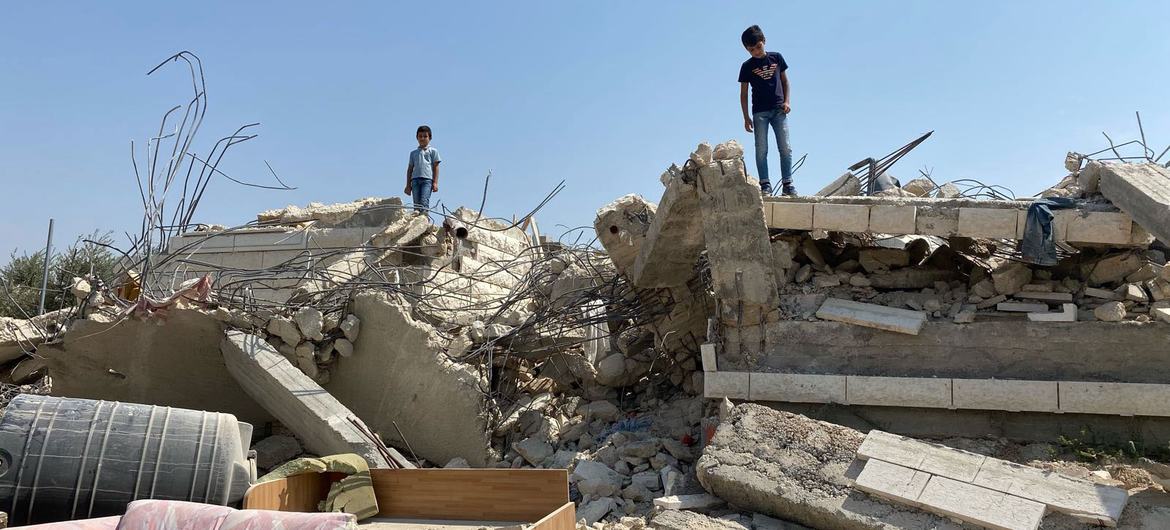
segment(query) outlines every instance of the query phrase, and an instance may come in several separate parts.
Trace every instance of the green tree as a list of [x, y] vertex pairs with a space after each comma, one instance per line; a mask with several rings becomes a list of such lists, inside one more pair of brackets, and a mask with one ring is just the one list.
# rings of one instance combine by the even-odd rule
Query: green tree
[[[45, 304], [47, 312], [74, 305], [75, 301], [69, 291], [74, 277], [84, 277], [90, 274], [107, 282], [113, 279], [118, 260], [117, 256], [108, 248], [100, 245], [112, 242], [110, 235], [96, 232], [87, 237], [79, 238], [67, 248], [54, 252], [51, 261]], [[35, 253], [19, 255], [14, 251], [8, 263], [0, 268], [0, 316], [23, 318], [35, 316], [39, 303], [44, 261], [44, 250]]]

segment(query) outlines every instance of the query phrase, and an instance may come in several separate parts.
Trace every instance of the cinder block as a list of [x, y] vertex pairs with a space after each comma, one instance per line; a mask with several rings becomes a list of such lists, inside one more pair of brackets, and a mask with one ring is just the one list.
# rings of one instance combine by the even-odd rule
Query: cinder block
[[958, 220], [958, 235], [965, 237], [973, 237], [997, 239], [1015, 239], [1017, 232], [1017, 210], [1011, 209], [979, 208], [960, 208]]
[[1130, 241], [1133, 222], [1129, 216], [1120, 212], [1089, 212], [1073, 216], [1068, 219], [1066, 240], [1070, 242], [1087, 243], [1116, 244], [1125, 245]]
[[1160, 384], [1093, 382], [1074, 382], [1062, 381], [1058, 384], [1060, 411], [1070, 413], [1113, 414], [1127, 416], [1170, 416], [1170, 385]]
[[1117, 487], [1102, 485], [1056, 473], [995, 459], [989, 458], [983, 465], [972, 484], [1046, 505], [1051, 510], [1068, 514], [1082, 521], [1109, 526], [1115, 526], [1128, 500], [1127, 492]]
[[974, 480], [987, 457], [980, 455], [936, 444], [927, 443], [874, 429], [869, 432], [857, 452], [858, 457], [865, 460], [879, 460], [937, 475], [968, 482]]
[[977, 379], [953, 379], [953, 404], [956, 409], [1000, 410], [1015, 412], [1027, 411], [1046, 412], [1058, 412], [1058, 385], [1056, 381]]
[[900, 235], [900, 234], [914, 234], [916, 230], [917, 207], [910, 205], [899, 206], [891, 205], [875, 205], [870, 207], [869, 232]]
[[851, 375], [847, 377], [847, 404], [861, 405], [938, 408], [952, 408], [951, 387], [953, 382], [948, 378], [885, 377], [877, 376], [855, 376]]
[[727, 398], [734, 399], [749, 399], [749, 372], [733, 372], [718, 371], [704, 373], [704, 397], [711, 399]]
[[919, 506], [928, 511], [955, 518], [986, 528], [1000, 530], [1033, 530], [1038, 529], [1046, 509], [1044, 504], [974, 485], [934, 475], [929, 481], [918, 498]]
[[797, 374], [752, 372], [750, 378], [750, 401], [767, 401], [817, 403], [837, 403], [844, 404], [846, 400], [846, 375]]
[[913, 506], [917, 506], [917, 500], [930, 478], [931, 474], [879, 460], [873, 459], [867, 462], [855, 481], [854, 486], [859, 490], [891, 500], [897, 503]]
[[1027, 313], [1027, 316], [1030, 321], [1041, 322], [1075, 322], [1077, 318], [1077, 306], [1072, 303], [1064, 303], [1061, 307], [1061, 311], [1055, 312], [1049, 312]]
[[716, 345], [712, 343], [705, 343], [700, 346], [702, 366], [705, 372], [713, 372], [717, 371], [717, 366]]
[[224, 256], [221, 262], [221, 266], [228, 268], [232, 268], [248, 270], [257, 270], [265, 267], [264, 262], [264, 252], [236, 252]]
[[868, 205], [844, 204], [828, 204], [820, 203], [813, 206], [813, 228], [818, 229], [851, 232], [868, 232], [870, 209]]
[[236, 233], [234, 246], [237, 250], [244, 249], [266, 249], [273, 246], [304, 248], [306, 244], [306, 232], [302, 230], [287, 232], [283, 231], [277, 232], [261, 231]]
[[814, 208], [812, 203], [784, 202], [770, 202], [765, 204], [770, 205], [769, 228], [801, 230], [811, 230], [813, 226], [813, 216]]
[[[266, 268], [276, 266], [287, 262], [301, 255], [307, 255], [307, 251], [301, 250], [254, 251], [238, 253], [236, 254], [247, 256], [253, 255], [261, 257], [261, 267]], [[304, 266], [307, 266], [307, 260]]]

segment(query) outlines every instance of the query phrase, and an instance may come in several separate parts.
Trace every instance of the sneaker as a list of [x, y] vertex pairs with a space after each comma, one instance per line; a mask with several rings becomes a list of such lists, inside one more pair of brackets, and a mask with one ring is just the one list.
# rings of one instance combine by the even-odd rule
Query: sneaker
[[760, 186], [762, 195], [767, 196], [772, 195], [772, 188], [769, 181], [760, 181]]
[[782, 189], [782, 194], [785, 196], [797, 196], [798, 194], [795, 187], [790, 183], [784, 183]]

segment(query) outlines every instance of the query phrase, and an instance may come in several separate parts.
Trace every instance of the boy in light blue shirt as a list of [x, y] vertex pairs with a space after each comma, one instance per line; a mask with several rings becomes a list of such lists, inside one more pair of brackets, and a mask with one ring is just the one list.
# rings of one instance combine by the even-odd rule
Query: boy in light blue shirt
[[431, 194], [438, 191], [440, 155], [434, 148], [429, 146], [433, 134], [429, 126], [421, 125], [416, 132], [418, 147], [410, 153], [409, 162], [406, 174], [406, 185], [404, 193], [412, 195], [414, 209], [419, 213], [425, 213], [429, 208]]

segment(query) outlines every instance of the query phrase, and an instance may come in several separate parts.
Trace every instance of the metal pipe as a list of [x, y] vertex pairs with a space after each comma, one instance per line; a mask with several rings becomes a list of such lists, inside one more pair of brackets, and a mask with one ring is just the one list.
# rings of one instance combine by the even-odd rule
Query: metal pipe
[[45, 303], [48, 279], [51, 260], [51, 245], [53, 237], [54, 219], [50, 218], [48, 230], [48, 235], [45, 249], [43, 273], [40, 298], [37, 315], [42, 315], [45, 311]]

